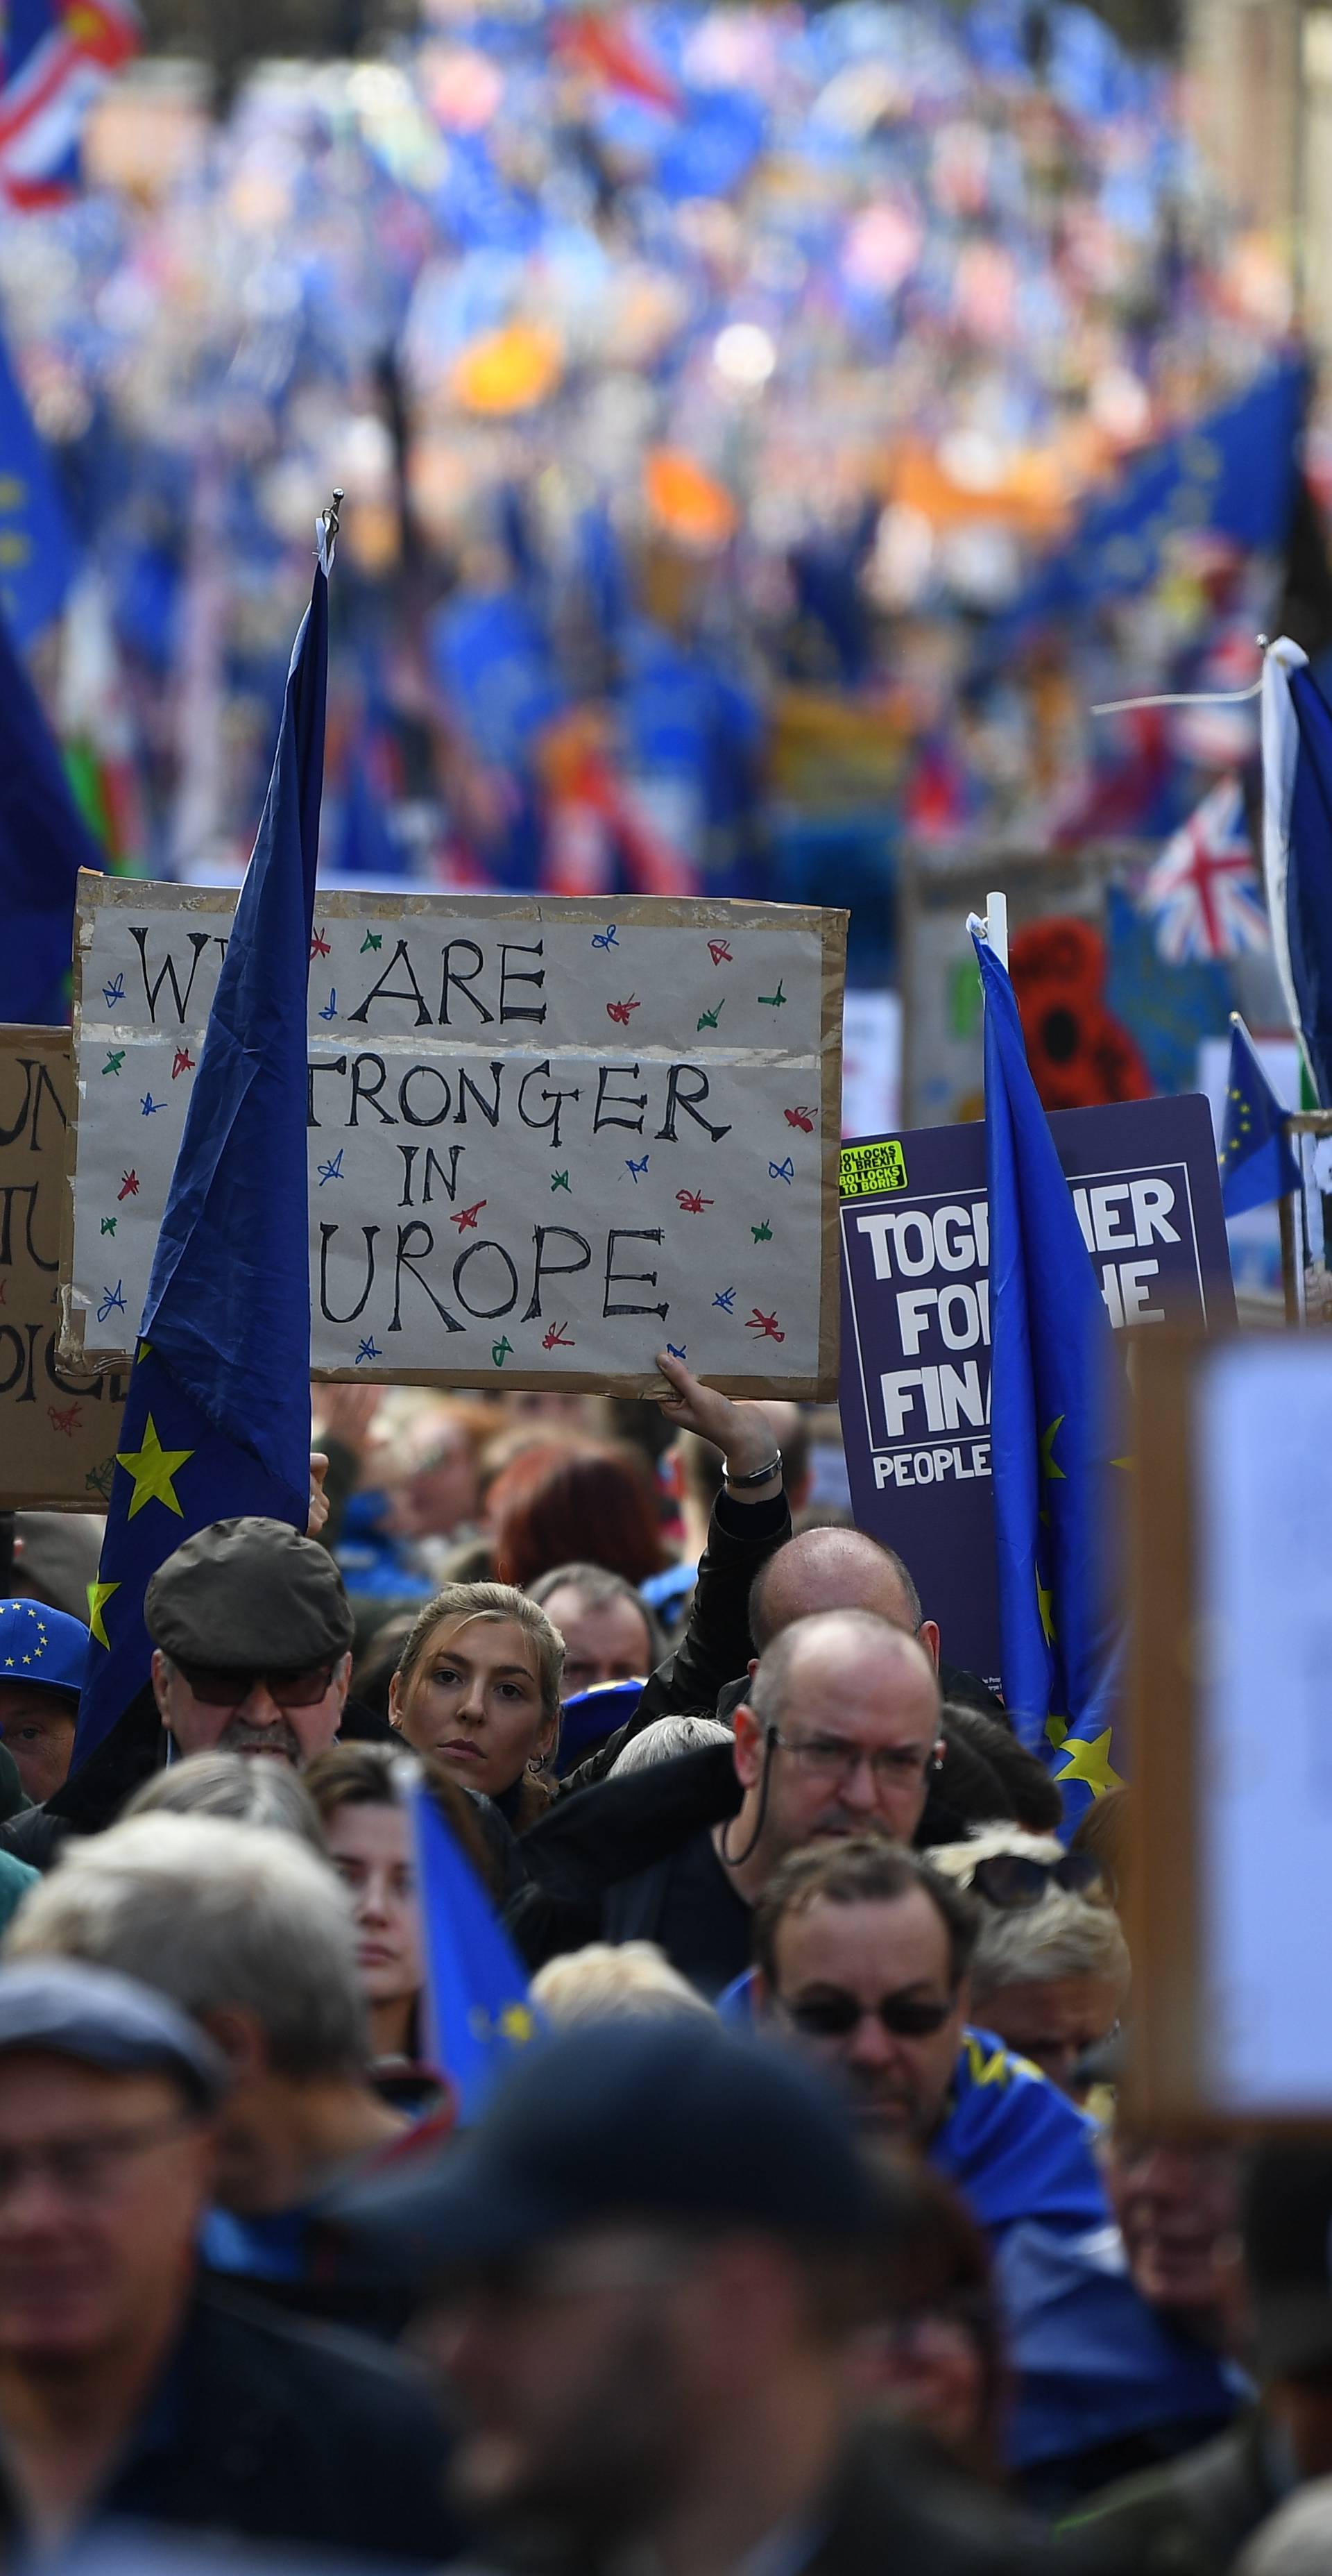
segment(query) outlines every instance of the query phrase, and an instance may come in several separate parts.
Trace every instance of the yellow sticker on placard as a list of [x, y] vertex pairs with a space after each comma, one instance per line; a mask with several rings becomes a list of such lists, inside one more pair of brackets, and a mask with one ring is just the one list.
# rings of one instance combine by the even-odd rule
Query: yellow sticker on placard
[[845, 1198], [903, 1189], [907, 1186], [907, 1172], [902, 1146], [898, 1140], [853, 1145], [841, 1148], [839, 1160], [840, 1195]]

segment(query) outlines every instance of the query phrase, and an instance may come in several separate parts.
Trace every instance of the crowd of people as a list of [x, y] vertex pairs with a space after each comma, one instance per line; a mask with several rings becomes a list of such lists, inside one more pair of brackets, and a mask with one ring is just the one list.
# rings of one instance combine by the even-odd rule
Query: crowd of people
[[[1139, 2132], [1118, 2105], [1134, 1978], [1120, 1911], [1133, 1834], [1131, 1792], [1107, 1792], [1066, 1840], [1057, 1787], [984, 1682], [948, 1662], [948, 1602], [921, 1600], [908, 1565], [810, 1492], [831, 1482], [824, 1422], [785, 1404], [731, 1401], [665, 1352], [662, 1405], [318, 1389], [309, 1528], [224, 1518], [179, 1545], [148, 1587], [151, 1683], [87, 1759], [74, 1760], [82, 1643], [76, 1568], [96, 1534], [18, 1516], [0, 1634], [0, 2549], [4, 2565], [195, 2564], [409, 2563], [592, 2575], [642, 2563], [672, 2576], [853, 2576], [884, 2563], [936, 2576], [1064, 2563], [1108, 2576], [1299, 2576], [1332, 2550], [1332, 2156], [1315, 2144], [1255, 2150]], [[481, 2103], [467, 2095], [434, 2011], [413, 1808], [420, 1797], [531, 1980], [506, 2067]]]
[[[1092, 498], [1158, 441], [1205, 422], [1289, 347], [1286, 253], [1225, 204], [1192, 145], [1171, 60], [1129, 53], [1099, 14], [1065, 0], [699, 10], [666, 0], [630, 13], [435, 4], [375, 59], [260, 66], [212, 116], [197, 66], [162, 61], [109, 92], [87, 134], [84, 189], [0, 238], [0, 312], [82, 561], [54, 708], [118, 864], [155, 876], [238, 877], [250, 844], [306, 566], [310, 494], [344, 486], [324, 861], [352, 872], [580, 890], [619, 874], [648, 891], [768, 892], [800, 865], [802, 823], [865, 814], [878, 855], [901, 818], [918, 837], [978, 828], [1033, 836], [1092, 801], [1103, 767], [1217, 771], [1253, 747], [1246, 712], [1142, 739], [1094, 726], [1088, 705], [1158, 687], [1212, 654], [1215, 688], [1246, 681], [1271, 566], [1182, 510], [1156, 574], [1128, 600], [1096, 596], [1059, 636], [1016, 640], [1004, 621]], [[1168, 829], [1161, 796], [1145, 822], [1116, 806], [1088, 829]], [[1326, 434], [1315, 434], [1308, 463], [1326, 492]]]

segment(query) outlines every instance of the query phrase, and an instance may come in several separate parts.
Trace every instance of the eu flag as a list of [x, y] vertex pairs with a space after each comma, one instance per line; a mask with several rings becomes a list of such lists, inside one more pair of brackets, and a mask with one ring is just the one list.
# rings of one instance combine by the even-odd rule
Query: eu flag
[[267, 799], [218, 981], [160, 1230], [126, 1407], [97, 1580], [90, 1590], [91, 1634], [75, 1751], [76, 1765], [105, 1737], [148, 1678], [150, 1646], [143, 1620], [144, 1589], [155, 1570], [187, 1537], [221, 1517], [263, 1515], [306, 1528], [310, 1450], [306, 999], [322, 783], [327, 659], [327, 582], [332, 532], [322, 523], [311, 605], [296, 639]]
[[1008, 974], [972, 920], [985, 1000], [985, 1085], [991, 1268], [992, 1385], [991, 1437], [1004, 1697], [1019, 1738], [1052, 1763], [1070, 1818], [1119, 1780], [1111, 1762], [1116, 1645], [1106, 1579], [1111, 1460], [1109, 1401], [1116, 1366], [1110, 1324], [1052, 1137], [1029, 1070], [1015, 996]]
[[1266, 651], [1262, 682], [1262, 747], [1264, 810], [1264, 869], [1275, 956], [1291, 1025], [1299, 1037], [1319, 1107], [1332, 1109], [1332, 712], [1299, 646], [1283, 636]]
[[6, 931], [0, 946], [0, 1021], [57, 1024], [67, 1020], [76, 882], [80, 868], [101, 872], [105, 860], [75, 805], [58, 747], [20, 655], [0, 617], [0, 911]]
[[1301, 1187], [1301, 1175], [1285, 1126], [1286, 1113], [1270, 1084], [1241, 1015], [1232, 1012], [1230, 1055], [1221, 1148], [1219, 1158], [1223, 1208], [1227, 1218], [1295, 1192]]
[[487, 2095], [515, 2051], [537, 2035], [538, 2021], [528, 1998], [528, 1978], [479, 1880], [424, 1784], [411, 1793], [424, 1952], [427, 2056], [451, 2078], [458, 2091], [461, 2121], [469, 2124], [479, 2116]]
[[33, 424], [4, 347], [0, 341], [0, 609], [19, 645], [24, 647], [60, 610], [76, 569], [75, 552], [46, 451]]

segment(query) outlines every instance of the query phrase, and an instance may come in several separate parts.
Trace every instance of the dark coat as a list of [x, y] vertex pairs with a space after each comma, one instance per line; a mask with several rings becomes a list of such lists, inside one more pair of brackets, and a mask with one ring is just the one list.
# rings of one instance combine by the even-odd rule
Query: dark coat
[[[1056, 2564], [1047, 2534], [1001, 2498], [894, 2428], [877, 2423], [863, 2428], [850, 2442], [843, 2463], [825, 2495], [811, 2499], [808, 2518], [811, 2554], [795, 2556], [792, 2576], [1035, 2576]], [[604, 2564], [592, 2549], [560, 2548], [545, 2533], [534, 2547], [525, 2537], [508, 2548], [502, 2541], [459, 2568], [456, 2576], [604, 2576]]]
[[1265, 2447], [1261, 2415], [1252, 2413], [1214, 2439], [1161, 2467], [1119, 2480], [1083, 2504], [1063, 2526], [1071, 2543], [1085, 2546], [1090, 2562], [1107, 2576], [1226, 2576], [1247, 2541], [1282, 2499]]
[[[172, 2364], [99, 2511], [103, 2518], [434, 2566], [455, 2552], [459, 2534], [441, 2498], [447, 2443], [429, 2396], [411, 2371], [382, 2348], [342, 2332], [294, 2324], [210, 2291], [196, 2299]], [[6, 2564], [22, 2555], [14, 2505], [0, 2478], [0, 2548]]]

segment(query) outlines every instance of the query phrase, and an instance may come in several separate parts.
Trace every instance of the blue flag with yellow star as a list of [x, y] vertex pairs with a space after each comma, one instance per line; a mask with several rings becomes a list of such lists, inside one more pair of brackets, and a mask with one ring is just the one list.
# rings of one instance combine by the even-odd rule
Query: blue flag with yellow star
[[1285, 1124], [1286, 1114], [1270, 1083], [1240, 1014], [1232, 1012], [1230, 1057], [1219, 1162], [1223, 1210], [1229, 1218], [1300, 1190], [1302, 1180]]
[[479, 1878], [426, 1787], [420, 1783], [411, 1794], [424, 1957], [425, 2053], [428, 2061], [450, 2077], [458, 2091], [460, 2120], [468, 2124], [480, 2116], [487, 2094], [515, 2051], [538, 2035], [539, 2022], [529, 2001], [527, 1976]]
[[322, 523], [311, 605], [296, 639], [267, 799], [215, 993], [154, 1256], [96, 1582], [90, 1589], [91, 1638], [75, 1748], [76, 1765], [106, 1736], [148, 1678], [151, 1649], [142, 1611], [151, 1575], [184, 1540], [219, 1518], [262, 1514], [304, 1529], [308, 1518], [310, 1425], [307, 1159], [307, 988], [323, 768], [330, 535]]
[[1119, 1783], [1110, 1758], [1115, 1707], [1116, 1637], [1108, 1570], [1117, 1363], [1107, 1314], [1046, 1117], [1030, 1074], [1015, 996], [1007, 971], [972, 921], [985, 1001], [985, 1085], [990, 1239], [992, 1360], [991, 1441], [1004, 1698], [1016, 1731], [1066, 1785], [1066, 1814], [1072, 1821], [1088, 1799]]

